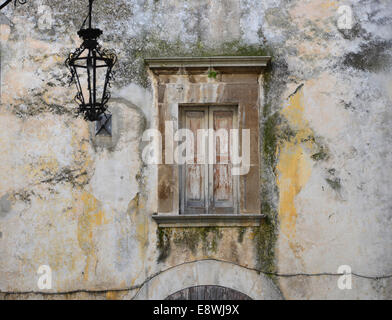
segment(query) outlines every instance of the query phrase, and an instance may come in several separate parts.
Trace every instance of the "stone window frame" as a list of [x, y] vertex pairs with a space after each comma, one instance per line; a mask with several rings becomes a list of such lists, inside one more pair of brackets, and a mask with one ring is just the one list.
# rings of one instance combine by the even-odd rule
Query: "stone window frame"
[[261, 213], [260, 192], [260, 168], [261, 164], [260, 151], [260, 123], [259, 119], [263, 103], [263, 73], [272, 58], [268, 56], [229, 56], [227, 57], [172, 57], [146, 58], [145, 62], [149, 73], [153, 80], [154, 107], [157, 112], [157, 126], [163, 136], [165, 132], [165, 121], [172, 120], [174, 124], [174, 130], [178, 130], [179, 120], [179, 108], [183, 105], [234, 105], [238, 106], [239, 129], [246, 128], [253, 128], [258, 130], [251, 130], [251, 166], [249, 174], [240, 177], [240, 185], [239, 214], [180, 215], [179, 187], [179, 166], [175, 164], [171, 165], [165, 164], [165, 137], [162, 138], [163, 149], [162, 156], [163, 164], [158, 165], [158, 212], [152, 216], [157, 223], [159, 227], [198, 227], [217, 226], [221, 227], [254, 226], [259, 226], [265, 215]]

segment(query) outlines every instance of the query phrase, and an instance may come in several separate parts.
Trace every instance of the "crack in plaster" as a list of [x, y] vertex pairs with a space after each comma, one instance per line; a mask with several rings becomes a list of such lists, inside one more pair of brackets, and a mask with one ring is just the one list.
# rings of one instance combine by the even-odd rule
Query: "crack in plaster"
[[81, 289], [69, 291], [59, 292], [26, 291], [25, 292], [7, 291], [0, 291], [0, 294], [6, 295], [25, 295], [30, 294], [50, 296], [61, 295], [65, 295], [83, 293], [101, 294], [115, 292], [128, 292], [134, 290], [139, 290], [135, 293], [134, 298], [138, 293], [139, 291], [145, 284], [161, 274], [180, 266], [204, 261], [212, 261], [221, 262], [237, 266], [266, 275], [284, 278], [289, 278], [302, 276], [305, 277], [340, 276], [351, 275], [356, 277], [365, 279], [378, 281], [379, 280], [392, 278], [392, 274], [388, 275], [371, 276], [367, 275], [360, 274], [353, 272], [347, 274], [343, 273], [324, 272], [316, 273], [292, 273], [294, 274], [284, 273], [266, 272], [258, 269], [245, 266], [235, 263], [228, 261], [221, 260], [217, 259], [200, 259], [202, 260], [197, 260], [185, 262], [158, 272], [148, 277], [140, 284], [125, 288], [113, 289], [97, 290]]

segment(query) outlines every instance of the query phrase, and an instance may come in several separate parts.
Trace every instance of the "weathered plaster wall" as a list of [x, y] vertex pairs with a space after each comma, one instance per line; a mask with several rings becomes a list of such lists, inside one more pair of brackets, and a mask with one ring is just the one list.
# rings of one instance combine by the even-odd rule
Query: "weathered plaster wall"
[[[271, 0], [189, 1], [167, 0], [95, 1], [95, 20], [104, 31], [102, 46], [115, 48], [119, 57], [111, 105], [114, 115], [114, 137], [94, 137], [91, 126], [73, 116], [75, 88], [67, 86], [68, 74], [63, 62], [68, 53], [81, 44], [76, 34], [84, 18], [79, 14], [87, 9], [85, 1], [36, 0], [16, 8], [8, 7], [1, 15], [0, 198], [0, 290], [5, 298], [132, 298], [147, 280], [164, 270], [185, 262], [211, 258], [274, 273], [295, 275], [293, 277], [271, 276], [285, 298], [392, 298], [391, 279], [367, 279], [354, 277], [352, 291], [339, 291], [336, 276], [316, 275], [320, 273], [335, 273], [340, 265], [347, 264], [358, 274], [376, 277], [392, 274], [392, 201], [388, 185], [392, 177], [391, 132], [392, 113], [391, 32], [392, 5], [390, 1]], [[262, 209], [269, 217], [260, 229], [218, 229], [158, 230], [150, 217], [157, 207], [157, 173], [155, 167], [145, 166], [141, 160], [141, 132], [157, 125], [157, 111], [153, 109], [154, 93], [142, 59], [149, 56], [216, 55], [273, 55], [273, 64], [263, 80], [264, 104], [261, 122], [261, 155], [263, 159], [261, 189]], [[44, 263], [53, 268], [53, 291], [54, 295], [32, 294], [37, 291], [37, 269]], [[337, 27], [337, 8], [343, 4], [351, 4], [356, 22], [352, 30], [340, 31]], [[41, 5], [48, 6], [52, 21], [45, 15]]]

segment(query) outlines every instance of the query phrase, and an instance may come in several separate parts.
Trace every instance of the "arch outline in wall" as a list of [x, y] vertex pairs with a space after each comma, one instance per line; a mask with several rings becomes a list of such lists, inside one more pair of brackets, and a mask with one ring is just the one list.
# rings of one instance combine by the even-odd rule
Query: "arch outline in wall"
[[228, 262], [213, 260], [202, 260], [193, 262], [182, 264], [162, 272], [145, 283], [134, 298], [136, 300], [164, 300], [169, 296], [181, 290], [196, 286], [219, 286], [229, 288], [245, 294], [255, 300], [282, 300], [283, 297], [276, 285], [265, 275], [256, 271]]

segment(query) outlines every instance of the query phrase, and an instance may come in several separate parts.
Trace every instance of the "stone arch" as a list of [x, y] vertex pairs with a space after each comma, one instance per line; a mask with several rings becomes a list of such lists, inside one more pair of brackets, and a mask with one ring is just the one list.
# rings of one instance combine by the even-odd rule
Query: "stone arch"
[[188, 288], [198, 286], [220, 286], [235, 290], [246, 295], [255, 300], [279, 300], [283, 299], [282, 295], [279, 290], [271, 280], [263, 274], [253, 270], [228, 262], [213, 260], [203, 260], [201, 261], [192, 262], [182, 264], [164, 271], [146, 282], [136, 295], [134, 299], [139, 300], [163, 300], [175, 293]]

